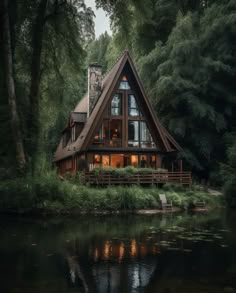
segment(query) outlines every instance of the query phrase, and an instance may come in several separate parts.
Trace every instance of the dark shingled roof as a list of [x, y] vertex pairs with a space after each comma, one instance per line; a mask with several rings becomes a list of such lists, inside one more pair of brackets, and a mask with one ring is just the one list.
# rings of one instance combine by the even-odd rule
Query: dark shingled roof
[[[85, 151], [88, 147], [91, 140], [97, 128], [98, 123], [101, 121], [103, 112], [105, 110], [108, 101], [118, 81], [126, 62], [128, 62], [132, 70], [144, 99], [148, 108], [150, 115], [150, 119], [152, 119], [160, 138], [165, 152], [172, 152], [173, 148], [171, 144], [175, 147], [177, 151], [181, 151], [182, 149], [174, 139], [160, 123], [158, 119], [155, 115], [149, 102], [145, 94], [143, 86], [139, 78], [131, 58], [127, 50], [126, 50], [110, 70], [104, 77], [102, 81], [102, 92], [99, 98], [96, 103], [94, 108], [90, 116], [88, 117], [83, 129], [76, 141], [70, 143], [67, 147], [63, 148], [62, 145], [62, 138], [57, 148], [54, 159], [54, 162], [56, 162], [73, 155], [79, 152]], [[88, 106], [88, 94], [86, 94], [75, 107], [74, 112], [87, 112]]]

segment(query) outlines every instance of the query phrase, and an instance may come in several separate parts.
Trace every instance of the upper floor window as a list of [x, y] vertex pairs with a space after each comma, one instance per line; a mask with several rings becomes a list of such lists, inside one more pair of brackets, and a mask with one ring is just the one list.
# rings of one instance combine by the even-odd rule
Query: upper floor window
[[117, 116], [122, 115], [122, 100], [121, 95], [117, 94], [113, 97], [111, 104], [111, 115], [113, 116]]
[[141, 116], [141, 113], [138, 106], [136, 99], [134, 95], [129, 95], [128, 98], [128, 112], [129, 116]]
[[119, 89], [122, 90], [130, 90], [131, 88], [129, 84], [126, 76], [124, 75], [122, 78], [121, 83], [120, 81]]

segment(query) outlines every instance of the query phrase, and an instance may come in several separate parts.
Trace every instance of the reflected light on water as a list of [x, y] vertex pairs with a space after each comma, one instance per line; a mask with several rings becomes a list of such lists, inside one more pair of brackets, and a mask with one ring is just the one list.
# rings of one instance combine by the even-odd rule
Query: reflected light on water
[[132, 257], [136, 257], [137, 253], [137, 244], [135, 239], [132, 239], [131, 242], [131, 255]]
[[110, 245], [109, 241], [106, 241], [104, 247], [104, 259], [107, 260], [109, 259]]
[[124, 256], [125, 249], [124, 244], [122, 241], [119, 247], [119, 262], [121, 262]]
[[98, 259], [99, 255], [98, 248], [95, 248], [94, 253], [94, 261], [96, 262]]

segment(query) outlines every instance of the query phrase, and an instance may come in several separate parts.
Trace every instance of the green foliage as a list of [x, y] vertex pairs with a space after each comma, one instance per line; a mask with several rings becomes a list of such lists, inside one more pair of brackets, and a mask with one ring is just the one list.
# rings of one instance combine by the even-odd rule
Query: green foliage
[[220, 175], [221, 175], [225, 183], [224, 186], [224, 191], [225, 197], [229, 205], [230, 206], [235, 207], [236, 205], [236, 154], [236, 139], [235, 134], [230, 137], [228, 135], [228, 140], [229, 146], [227, 150], [227, 163], [221, 163], [221, 171]]
[[[94, 24], [93, 20], [94, 14], [91, 8], [87, 8], [83, 0], [69, 1], [48, 1], [45, 20], [43, 29], [42, 46], [42, 52], [37, 48], [41, 57], [39, 66], [40, 70], [40, 86], [37, 94], [39, 102], [39, 133], [37, 138], [33, 137], [29, 129], [33, 121], [29, 121], [31, 118], [31, 106], [29, 96], [32, 75], [31, 66], [34, 46], [34, 42], [38, 36], [34, 31], [39, 6], [42, 1], [37, 1], [28, 0], [19, 2], [13, 1], [9, 1], [9, 11], [11, 22], [11, 32], [14, 64], [13, 65], [14, 77], [16, 85], [17, 106], [20, 113], [22, 131], [24, 136], [24, 142], [26, 150], [28, 154], [28, 167], [34, 162], [37, 167], [37, 175], [41, 175], [51, 168], [52, 155], [58, 142], [61, 130], [65, 125], [68, 118], [68, 114], [74, 107], [78, 101], [78, 98], [83, 96], [86, 90], [86, 67], [85, 63], [86, 53], [86, 46], [94, 37]], [[1, 119], [0, 134], [4, 139], [0, 147], [0, 162], [4, 169], [9, 169], [9, 164], [14, 168], [15, 158], [14, 141], [10, 126], [10, 118], [5, 89], [4, 78], [2, 78], [3, 70], [2, 58], [0, 58], [0, 96], [3, 97], [0, 101], [0, 115]], [[38, 141], [37, 154], [32, 157], [32, 144], [36, 140]], [[2, 56], [2, 44], [0, 41], [0, 53]]]
[[109, 68], [108, 67], [108, 60], [106, 57], [108, 54], [108, 49], [111, 41], [111, 37], [109, 36], [107, 32], [103, 33], [98, 39], [96, 39], [90, 43], [89, 43], [88, 47], [87, 56], [87, 66], [92, 63], [96, 63], [102, 66], [102, 72], [105, 73], [106, 73]]
[[[125, 186], [119, 186], [117, 187], [111, 186], [104, 188], [97, 188], [81, 185], [73, 179], [65, 180], [60, 180], [54, 172], [50, 172], [41, 177], [35, 178], [29, 177], [22, 179], [3, 181], [0, 182], [0, 210], [7, 212], [27, 213], [29, 212], [52, 213], [61, 213], [65, 214], [70, 213], [87, 212], [91, 211], [98, 212], [130, 210], [147, 209], [160, 209], [160, 204], [159, 193], [163, 193], [163, 189], [159, 189], [155, 187]], [[219, 204], [219, 198], [215, 198], [202, 191], [184, 190], [179, 187], [169, 186], [169, 190], [164, 190], [168, 200], [172, 200], [174, 207], [186, 208], [197, 200], [205, 200], [208, 206], [212, 207]]]
[[125, 47], [128, 47], [137, 62], [139, 72], [143, 81], [148, 95], [162, 123], [176, 139], [184, 149], [184, 153], [180, 154], [197, 175], [206, 179], [211, 178], [215, 184], [220, 162], [224, 161], [227, 145], [221, 138], [226, 132], [231, 133], [235, 124], [235, 82], [235, 41], [235, 14], [236, 8], [235, 1], [165, 1], [161, 0], [145, 1], [132, 1], [126, 6], [123, 1], [105, 1], [101, 0], [96, 3], [105, 9], [111, 16], [113, 22], [114, 34], [107, 57], [110, 63], [114, 62]]
[[122, 177], [127, 178], [133, 175], [138, 174], [153, 173], [166, 172], [166, 170], [164, 169], [159, 168], [155, 169], [149, 168], [136, 168], [132, 166], [126, 166], [128, 167], [120, 168], [114, 168], [110, 167], [106, 168], [94, 168], [92, 171], [92, 173], [96, 174], [96, 175], [109, 173], [110, 174], [115, 177]]

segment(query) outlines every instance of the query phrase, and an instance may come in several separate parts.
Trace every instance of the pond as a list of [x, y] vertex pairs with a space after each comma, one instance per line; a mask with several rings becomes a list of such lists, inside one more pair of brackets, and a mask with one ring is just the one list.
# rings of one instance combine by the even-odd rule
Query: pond
[[191, 214], [133, 215], [92, 216], [85, 215], [74, 218], [47, 218], [39, 219], [0, 217], [0, 292], [22, 293], [85, 292], [99, 293], [114, 292], [154, 292], [163, 293], [236, 292], [236, 211], [221, 210]]

